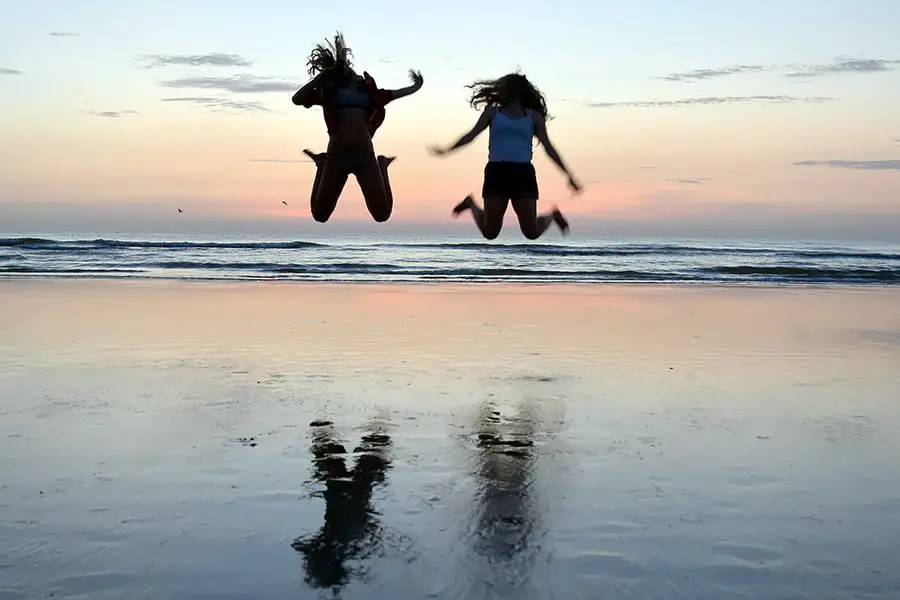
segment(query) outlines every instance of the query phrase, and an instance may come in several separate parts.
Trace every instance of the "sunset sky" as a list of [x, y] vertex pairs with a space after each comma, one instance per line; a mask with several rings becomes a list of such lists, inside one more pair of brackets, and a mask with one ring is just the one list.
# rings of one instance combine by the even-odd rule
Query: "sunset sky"
[[[118, 0], [30, 0], [5, 3], [0, 27], [0, 232], [244, 231], [266, 233], [420, 230], [474, 233], [470, 222], [453, 221], [449, 209], [468, 192], [479, 192], [488, 136], [444, 160], [429, 157], [426, 145], [451, 142], [473, 124], [478, 114], [468, 106], [465, 84], [520, 68], [546, 93], [553, 117], [549, 135], [587, 189], [580, 197], [570, 197], [563, 178], [538, 147], [535, 154], [543, 204], [559, 203], [581, 235], [730, 235], [900, 239], [900, 3], [895, 0], [679, 1], [523, 0], [434, 2], [345, 0], [339, 4], [289, 1], [169, 0], [142, 3]], [[338, 30], [344, 31], [360, 70], [368, 69], [383, 87], [405, 87], [409, 68], [421, 69], [426, 81], [422, 92], [389, 106], [387, 121], [375, 139], [377, 152], [399, 156], [391, 168], [396, 210], [388, 225], [372, 225], [352, 178], [330, 224], [316, 224], [309, 215], [308, 197], [314, 171], [300, 150], [325, 148], [326, 134], [320, 111], [293, 107], [289, 98], [307, 79], [305, 60], [312, 46]]]

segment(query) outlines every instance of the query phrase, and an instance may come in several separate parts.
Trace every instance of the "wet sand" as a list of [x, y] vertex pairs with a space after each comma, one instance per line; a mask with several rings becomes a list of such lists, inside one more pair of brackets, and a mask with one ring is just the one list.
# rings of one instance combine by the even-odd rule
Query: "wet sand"
[[0, 281], [0, 599], [459, 598], [710, 598], [892, 598], [900, 587], [900, 469], [900, 292], [891, 290], [603, 286], [434, 286], [47, 280]]

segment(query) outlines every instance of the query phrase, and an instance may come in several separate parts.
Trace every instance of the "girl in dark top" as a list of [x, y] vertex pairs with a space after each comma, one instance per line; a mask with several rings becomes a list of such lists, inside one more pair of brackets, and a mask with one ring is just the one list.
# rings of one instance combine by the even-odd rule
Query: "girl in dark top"
[[443, 156], [474, 141], [485, 129], [489, 129], [489, 155], [482, 186], [483, 208], [469, 195], [453, 209], [454, 217], [470, 209], [477, 227], [485, 238], [491, 240], [499, 237], [508, 205], [511, 201], [523, 235], [530, 240], [538, 239], [554, 222], [565, 235], [569, 229], [569, 223], [557, 207], [542, 215], [536, 214], [539, 192], [533, 163], [533, 138], [537, 138], [552, 161], [567, 175], [570, 188], [577, 193], [582, 189], [550, 141], [546, 130], [547, 108], [544, 96], [523, 74], [511, 73], [494, 80], [478, 81], [467, 87], [474, 90], [469, 103], [476, 109], [485, 108], [473, 128], [448, 148], [431, 147], [433, 155]]
[[315, 162], [317, 169], [310, 200], [313, 219], [325, 223], [332, 214], [349, 175], [355, 175], [362, 191], [368, 210], [376, 222], [384, 222], [390, 218], [394, 202], [386, 169], [395, 158], [375, 155], [372, 137], [385, 118], [385, 106], [392, 101], [413, 94], [422, 87], [423, 79], [419, 72], [409, 71], [414, 85], [398, 90], [380, 89], [368, 72], [361, 77], [353, 70], [351, 61], [352, 51], [345, 43], [342, 34], [338, 33], [332, 42], [314, 47], [308, 61], [308, 71], [314, 78], [294, 94], [292, 100], [295, 105], [306, 107], [322, 106], [329, 137], [329, 142], [326, 153], [317, 154], [307, 149], [303, 151]]

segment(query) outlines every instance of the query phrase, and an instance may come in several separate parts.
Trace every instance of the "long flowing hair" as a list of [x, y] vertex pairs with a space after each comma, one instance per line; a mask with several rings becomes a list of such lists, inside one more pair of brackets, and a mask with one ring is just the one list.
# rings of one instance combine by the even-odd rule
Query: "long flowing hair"
[[325, 40], [324, 44], [320, 43], [311, 51], [307, 62], [308, 72], [311, 76], [319, 73], [331, 71], [339, 75], [352, 76], [356, 75], [352, 67], [352, 49], [346, 44], [342, 32], [337, 32], [332, 40]]
[[542, 92], [523, 74], [519, 72], [514, 72], [492, 80], [478, 80], [466, 86], [473, 90], [470, 100], [470, 105], [478, 111], [483, 107], [492, 106], [501, 108], [517, 101], [525, 108], [541, 113], [545, 118], [549, 118], [546, 100]]

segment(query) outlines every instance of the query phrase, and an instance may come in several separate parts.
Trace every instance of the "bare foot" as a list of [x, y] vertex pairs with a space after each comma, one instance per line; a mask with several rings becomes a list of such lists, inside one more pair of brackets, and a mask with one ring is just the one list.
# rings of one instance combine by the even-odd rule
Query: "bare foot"
[[561, 231], [563, 235], [567, 235], [569, 231], [569, 224], [567, 220], [558, 208], [554, 207], [552, 214], [554, 221]]
[[327, 153], [315, 153], [308, 149], [304, 149], [303, 153], [307, 155], [316, 165], [317, 167], [321, 167], [327, 157]]
[[382, 155], [377, 157], [380, 165], [383, 169], [387, 169], [387, 168], [392, 162], [396, 160], [395, 156], [388, 157]]
[[471, 195], [467, 195], [463, 201], [458, 204], [454, 207], [452, 212], [454, 217], [458, 217], [461, 213], [472, 208], [474, 204], [474, 199]]

